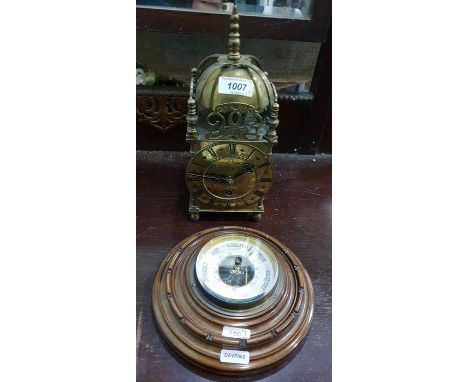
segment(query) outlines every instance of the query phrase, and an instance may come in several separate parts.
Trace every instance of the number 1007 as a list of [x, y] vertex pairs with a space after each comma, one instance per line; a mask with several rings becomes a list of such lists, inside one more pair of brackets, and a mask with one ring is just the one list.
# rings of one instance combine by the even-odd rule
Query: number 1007
[[247, 85], [248, 84], [238, 83], [233, 83], [229, 82], [228, 85], [229, 90], [235, 90], [244, 91], [246, 89]]

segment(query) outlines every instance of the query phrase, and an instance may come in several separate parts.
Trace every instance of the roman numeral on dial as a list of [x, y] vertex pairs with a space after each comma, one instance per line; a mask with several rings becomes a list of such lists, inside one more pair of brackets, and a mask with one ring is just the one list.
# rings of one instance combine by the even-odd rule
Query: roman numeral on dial
[[210, 153], [213, 158], [214, 159], [216, 160], [217, 159], [217, 155], [215, 151], [211, 148], [213, 147], [208, 147], [206, 150]]
[[249, 159], [251, 156], [255, 151], [256, 150], [252, 150], [248, 156], [247, 155], [246, 159]]
[[259, 197], [263, 197], [265, 194], [265, 193], [259, 190], [256, 190], [252, 193]]

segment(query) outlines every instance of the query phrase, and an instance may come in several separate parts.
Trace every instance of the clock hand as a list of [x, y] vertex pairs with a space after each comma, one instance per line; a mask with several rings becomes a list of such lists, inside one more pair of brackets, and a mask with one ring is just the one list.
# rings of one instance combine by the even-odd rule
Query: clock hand
[[199, 174], [195, 173], [186, 173], [186, 175], [190, 176], [203, 178], [206, 179], [210, 179], [216, 181], [222, 181], [222, 182], [226, 181], [226, 178], [222, 177], [218, 177], [210, 175]]
[[252, 173], [253, 171], [253, 167], [249, 164], [245, 163], [243, 169], [240, 170], [230, 177], [232, 179], [234, 179], [238, 177], [246, 172]]

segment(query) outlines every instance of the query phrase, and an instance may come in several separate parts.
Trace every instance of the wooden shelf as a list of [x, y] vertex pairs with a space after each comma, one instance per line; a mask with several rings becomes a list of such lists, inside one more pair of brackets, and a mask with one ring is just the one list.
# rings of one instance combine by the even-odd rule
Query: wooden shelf
[[268, 376], [270, 381], [331, 381], [331, 164], [332, 160], [330, 155], [310, 156], [306, 155], [272, 154], [275, 175], [273, 186], [265, 198], [265, 211], [260, 222], [255, 223], [242, 214], [202, 214], [199, 222], [191, 222], [187, 211], [188, 195], [184, 182], [184, 169], [189, 158], [186, 152], [160, 152], [138, 151], [137, 156], [137, 309], [136, 313], [137, 329], [137, 382], [202, 381], [212, 380], [223, 381], [232, 380], [232, 377], [220, 377], [197, 369], [180, 358], [167, 344], [155, 324], [151, 303], [152, 284], [155, 272], [160, 263], [175, 244], [187, 236], [206, 228], [224, 225], [240, 225], [255, 228], [272, 235], [289, 247], [298, 256], [310, 275], [314, 286], [315, 306], [311, 329], [301, 349], [281, 366], [254, 378], [260, 379]]

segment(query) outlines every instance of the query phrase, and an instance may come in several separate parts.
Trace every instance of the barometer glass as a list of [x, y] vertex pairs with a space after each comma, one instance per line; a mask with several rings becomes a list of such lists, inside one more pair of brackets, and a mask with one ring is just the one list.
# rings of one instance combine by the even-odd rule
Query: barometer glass
[[209, 241], [202, 247], [197, 257], [195, 268], [196, 278], [207, 296], [216, 301], [240, 306], [260, 302], [270, 296], [278, 282], [278, 265], [276, 257], [269, 247], [259, 238], [246, 234], [226, 234]]

